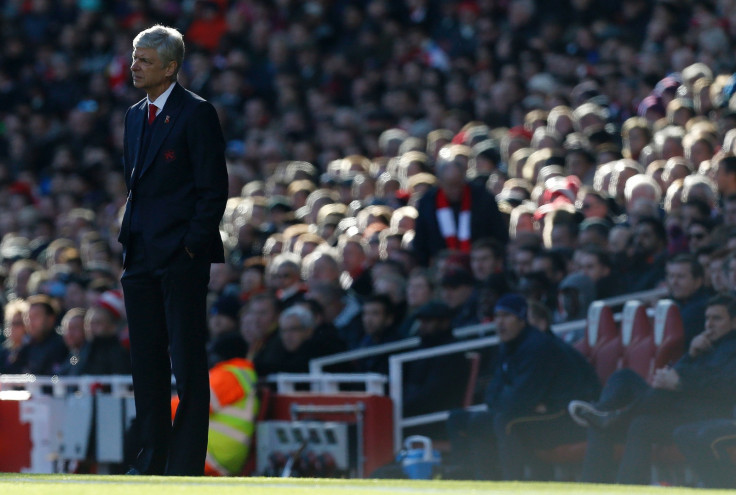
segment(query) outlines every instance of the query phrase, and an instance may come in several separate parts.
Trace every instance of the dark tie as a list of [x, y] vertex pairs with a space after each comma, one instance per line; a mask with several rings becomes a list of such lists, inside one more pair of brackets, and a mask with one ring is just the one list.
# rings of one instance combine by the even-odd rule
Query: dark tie
[[158, 109], [156, 106], [149, 102], [148, 107], [148, 112], [149, 110], [148, 117], [148, 124], [151, 125], [156, 117], [156, 113]]

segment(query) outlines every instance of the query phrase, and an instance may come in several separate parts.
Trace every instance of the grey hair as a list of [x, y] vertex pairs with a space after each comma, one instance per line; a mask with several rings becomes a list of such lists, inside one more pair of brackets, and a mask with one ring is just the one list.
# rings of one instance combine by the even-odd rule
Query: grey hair
[[182, 34], [177, 30], [173, 28], [160, 25], [156, 25], [152, 27], [140, 32], [133, 41], [133, 48], [151, 48], [156, 50], [164, 66], [168, 65], [172, 61], [176, 62], [177, 66], [174, 75], [175, 78], [182, 65], [185, 52], [185, 46]]
[[306, 328], [312, 329], [315, 325], [315, 319], [313, 314], [303, 306], [299, 305], [292, 305], [283, 311], [279, 317], [279, 326], [283, 326], [283, 322], [288, 318], [294, 317], [298, 319], [301, 325]]

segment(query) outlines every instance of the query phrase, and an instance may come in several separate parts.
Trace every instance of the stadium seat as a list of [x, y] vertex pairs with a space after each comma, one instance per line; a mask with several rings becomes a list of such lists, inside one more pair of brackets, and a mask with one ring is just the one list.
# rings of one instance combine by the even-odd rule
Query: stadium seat
[[611, 308], [602, 301], [596, 301], [589, 306], [585, 337], [575, 344], [575, 348], [582, 353], [595, 369], [602, 384], [617, 369], [620, 364], [622, 349], [620, 333]]
[[663, 299], [658, 302], [655, 308], [654, 325], [654, 341], [657, 348], [654, 363], [655, 369], [661, 368], [665, 366], [673, 364], [682, 357], [685, 350], [684, 345], [685, 340], [683, 324], [679, 308], [673, 300], [667, 299]]
[[654, 360], [656, 352], [656, 347], [652, 321], [648, 315], [646, 306], [641, 301], [629, 301], [624, 305], [621, 333], [623, 348], [621, 367], [631, 369], [650, 382], [654, 369]]

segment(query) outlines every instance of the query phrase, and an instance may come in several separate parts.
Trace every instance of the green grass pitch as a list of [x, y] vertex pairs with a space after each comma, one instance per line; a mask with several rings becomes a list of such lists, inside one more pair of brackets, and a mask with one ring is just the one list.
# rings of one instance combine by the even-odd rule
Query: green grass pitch
[[607, 495], [657, 493], [664, 495], [682, 495], [730, 493], [734, 492], [714, 490], [703, 490], [675, 487], [662, 487], [602, 485], [567, 483], [534, 483], [434, 481], [311, 479], [283, 478], [191, 478], [127, 476], [0, 474], [0, 493], [7, 495], [166, 495], [170, 494], [195, 495], [222, 495], [231, 494], [264, 495], [296, 495], [305, 494], [350, 495], [394, 494], [399, 495], [426, 494], [433, 495], [472, 495], [476, 494], [515, 495], [557, 494], [564, 495]]

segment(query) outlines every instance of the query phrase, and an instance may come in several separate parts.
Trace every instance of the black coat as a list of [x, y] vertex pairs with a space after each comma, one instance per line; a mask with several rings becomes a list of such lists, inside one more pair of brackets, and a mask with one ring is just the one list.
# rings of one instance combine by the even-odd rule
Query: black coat
[[500, 346], [495, 372], [486, 392], [486, 401], [491, 412], [503, 414], [510, 418], [535, 414], [539, 405], [543, 405], [548, 413], [565, 409], [572, 399], [593, 399], [597, 397], [600, 387], [595, 371], [585, 359], [575, 350], [556, 336], [544, 333], [528, 325], [515, 339]]
[[[445, 240], [441, 233], [437, 217], [436, 203], [438, 188], [433, 188], [426, 192], [419, 201], [417, 205], [418, 215], [415, 226], [415, 236], [413, 242], [413, 250], [420, 264], [426, 266], [437, 253], [447, 248]], [[482, 185], [470, 184], [471, 198], [471, 242], [486, 237], [494, 238], [505, 244], [508, 240], [508, 230], [507, 223], [498, 209], [494, 196]], [[459, 211], [455, 211], [456, 223]]]
[[66, 359], [68, 351], [62, 337], [53, 330], [46, 338], [40, 341], [30, 341], [23, 346], [19, 352], [18, 357], [11, 373], [28, 373], [38, 375], [52, 375], [58, 373]]
[[[463, 353], [453, 353], [425, 359], [413, 361], [406, 364], [404, 371], [403, 416], [412, 416], [461, 407], [466, 386], [469, 368]], [[422, 338], [420, 349], [424, 349], [456, 342], [451, 332]]]

